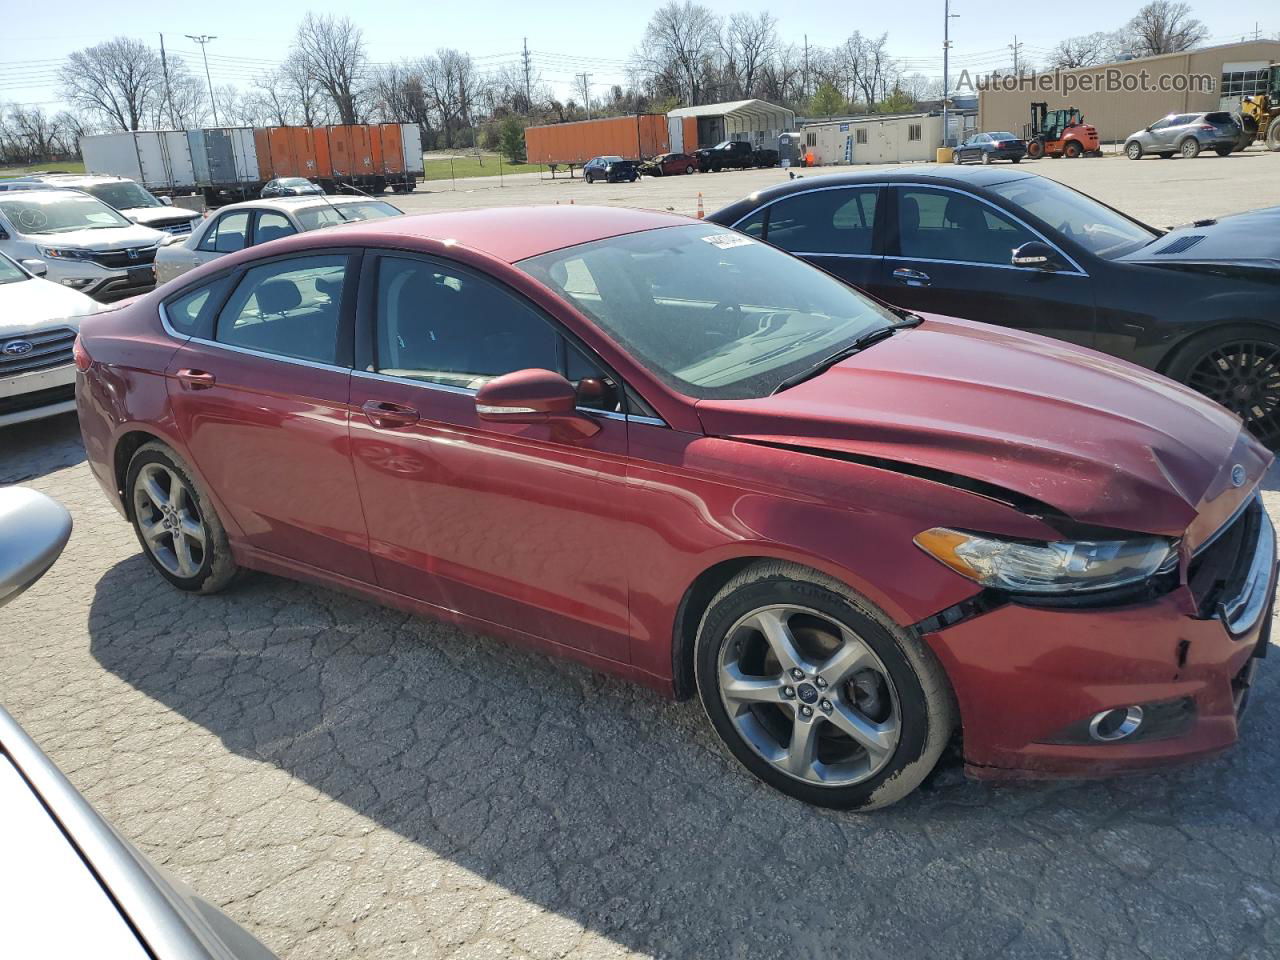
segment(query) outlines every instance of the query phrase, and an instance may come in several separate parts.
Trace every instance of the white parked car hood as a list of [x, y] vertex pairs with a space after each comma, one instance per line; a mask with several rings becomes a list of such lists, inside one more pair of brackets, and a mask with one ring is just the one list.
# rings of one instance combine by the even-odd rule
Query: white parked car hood
[[32, 279], [0, 284], [0, 341], [9, 339], [52, 326], [54, 321], [66, 321], [65, 326], [78, 330], [80, 319], [99, 311], [100, 304], [80, 292], [40, 278]]
[[155, 246], [168, 235], [163, 232], [140, 225], [124, 227], [99, 228], [43, 234], [25, 234], [26, 239], [40, 246], [53, 247], [70, 247], [93, 250], [117, 250], [122, 248]]
[[159, 207], [147, 207], [129, 208], [121, 211], [125, 216], [139, 224], [144, 226], [155, 223], [172, 223], [199, 219], [201, 215], [197, 212], [174, 206], [161, 206]]

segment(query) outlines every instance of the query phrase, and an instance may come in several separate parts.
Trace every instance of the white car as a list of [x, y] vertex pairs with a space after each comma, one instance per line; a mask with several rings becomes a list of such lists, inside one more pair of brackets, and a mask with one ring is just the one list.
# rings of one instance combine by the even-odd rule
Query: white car
[[198, 211], [173, 206], [169, 197], [158, 198], [134, 181], [123, 177], [100, 175], [46, 174], [26, 177], [22, 179], [57, 187], [81, 190], [93, 196], [122, 213], [133, 222], [174, 235], [188, 236], [202, 216]]
[[75, 369], [72, 356], [73, 344], [82, 319], [98, 311], [101, 307], [96, 301], [70, 288], [43, 279], [0, 254], [0, 426], [54, 415], [74, 410]]
[[47, 279], [105, 302], [148, 292], [156, 283], [152, 265], [157, 247], [167, 234], [133, 223], [113, 208], [86, 193], [68, 189], [31, 189], [0, 192], [0, 251], [13, 260], [31, 265], [38, 261], [47, 268]]
[[155, 261], [157, 282], [163, 283], [209, 261], [238, 250], [302, 232], [359, 221], [402, 215], [402, 211], [386, 201], [362, 197], [305, 196], [272, 198], [231, 204], [212, 213], [185, 242], [170, 242], [160, 248]]

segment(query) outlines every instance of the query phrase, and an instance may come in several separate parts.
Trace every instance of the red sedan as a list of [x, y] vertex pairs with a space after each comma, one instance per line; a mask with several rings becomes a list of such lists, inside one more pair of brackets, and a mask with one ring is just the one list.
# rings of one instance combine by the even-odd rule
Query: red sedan
[[858, 809], [885, 805], [911, 792], [957, 735], [970, 773], [980, 777], [1095, 776], [1211, 756], [1233, 745], [1257, 658], [1265, 651], [1275, 582], [1275, 538], [1257, 489], [1271, 458], [1228, 412], [1181, 386], [1125, 362], [1018, 331], [888, 308], [780, 250], [713, 225], [653, 212], [563, 206], [397, 218], [308, 233], [227, 256], [85, 324], [76, 348], [79, 412], [91, 468], [163, 579], [183, 591], [216, 592], [246, 568], [330, 585], [562, 655], [701, 703], [728, 749], [761, 780], [810, 803]]
[[689, 154], [681, 153], [669, 153], [656, 156], [640, 165], [640, 174], [654, 176], [681, 175], [690, 175], [697, 171], [698, 167], [697, 159]]

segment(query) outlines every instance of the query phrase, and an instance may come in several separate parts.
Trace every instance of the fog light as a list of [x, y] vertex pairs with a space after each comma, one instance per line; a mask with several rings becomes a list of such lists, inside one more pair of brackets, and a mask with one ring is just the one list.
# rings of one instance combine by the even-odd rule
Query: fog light
[[88, 286], [94, 282], [92, 278], [62, 278], [60, 283], [75, 288], [82, 288]]
[[1114, 708], [1100, 712], [1093, 717], [1088, 728], [1090, 736], [1095, 740], [1101, 742], [1113, 742], [1125, 739], [1133, 735], [1141, 728], [1144, 717], [1144, 709], [1138, 705], [1125, 708]]

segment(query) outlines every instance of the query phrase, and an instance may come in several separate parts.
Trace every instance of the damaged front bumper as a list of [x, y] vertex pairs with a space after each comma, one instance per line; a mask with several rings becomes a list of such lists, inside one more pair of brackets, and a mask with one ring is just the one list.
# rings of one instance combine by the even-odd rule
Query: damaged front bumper
[[934, 617], [923, 635], [946, 669], [959, 702], [967, 773], [983, 779], [1094, 778], [1200, 760], [1233, 746], [1258, 660], [1267, 653], [1276, 587], [1277, 558], [1274, 531], [1260, 500], [1256, 499], [1191, 560], [1180, 583], [1171, 590], [1146, 601], [1102, 608], [1056, 608], [1007, 602], [980, 604], [947, 627]]

